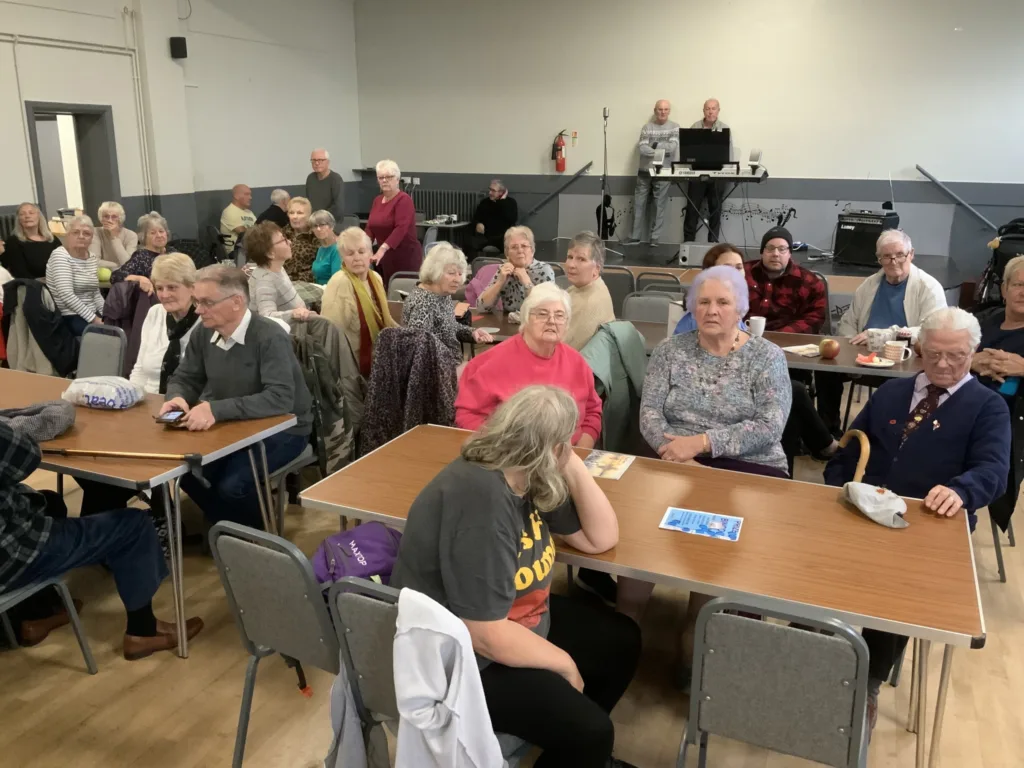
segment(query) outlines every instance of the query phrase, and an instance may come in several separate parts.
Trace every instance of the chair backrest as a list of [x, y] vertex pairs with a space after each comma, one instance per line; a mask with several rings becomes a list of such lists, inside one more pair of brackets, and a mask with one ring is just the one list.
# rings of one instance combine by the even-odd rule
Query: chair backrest
[[832, 308], [830, 302], [829, 284], [826, 278], [823, 274], [812, 270], [812, 273], [817, 276], [824, 286], [826, 313], [824, 321], [817, 333], [828, 335], [832, 333]]
[[502, 264], [505, 260], [502, 258], [480, 256], [473, 259], [471, 263], [471, 276], [475, 277], [481, 268], [489, 264]]
[[394, 685], [393, 648], [398, 612], [398, 590], [366, 580], [346, 576], [332, 586], [329, 595], [329, 605], [346, 671], [360, 718], [364, 724], [372, 722], [375, 715], [394, 720], [399, 718]]
[[641, 272], [636, 278], [636, 290], [642, 292], [648, 290], [662, 291], [672, 293], [677, 293], [683, 291], [682, 286], [678, 278], [674, 274], [658, 272]]
[[96, 376], [123, 376], [123, 368], [127, 345], [126, 333], [119, 327], [89, 324], [81, 336], [76, 377], [81, 378]]
[[677, 297], [670, 294], [651, 291], [631, 293], [624, 299], [621, 319], [633, 322], [644, 322], [667, 323], [669, 315], [669, 303]]
[[562, 264], [558, 262], [545, 262], [551, 267], [556, 277], [560, 276], [565, 274], [564, 268]]
[[408, 273], [397, 273], [389, 280], [388, 301], [402, 301], [404, 297], [399, 294], [399, 291], [409, 294], [415, 289], [418, 282], [418, 277], [410, 277], [400, 276]]
[[422, 244], [423, 254], [425, 255], [432, 245], [438, 241], [438, 227], [428, 227], [424, 234]]
[[[687, 739], [696, 744], [698, 734], [714, 734], [833, 766], [865, 766], [868, 734], [865, 729], [869, 651], [863, 639], [851, 626], [837, 620], [822, 621], [777, 610], [768, 602], [743, 603], [716, 598], [702, 608], [697, 619], [690, 715]], [[728, 613], [724, 611], [744, 611], [826, 630], [830, 635]]]
[[311, 396], [311, 406], [313, 421], [312, 429], [313, 445], [317, 458], [317, 462], [322, 477], [326, 478], [329, 474], [328, 469], [327, 438], [325, 430], [324, 420], [323, 395], [320, 385], [320, 370], [329, 370], [327, 361], [322, 359], [319, 355], [312, 355], [309, 359], [309, 376], [306, 377]]
[[605, 265], [601, 275], [610, 293], [616, 318], [622, 318], [623, 306], [626, 296], [636, 291], [636, 282], [633, 274], [629, 269], [619, 266], [611, 266]]
[[352, 215], [346, 215], [341, 220], [339, 229], [343, 230], [353, 226], [360, 226], [359, 217]]
[[228, 255], [224, 243], [224, 236], [222, 236], [217, 228], [211, 225], [207, 225], [204, 229], [204, 233], [208, 250], [214, 263], [218, 263], [227, 259]]
[[273, 651], [336, 674], [339, 670], [339, 650], [336, 636], [321, 590], [309, 561], [295, 545], [280, 537], [230, 522], [219, 522], [212, 527], [209, 537], [212, 553], [244, 646], [252, 655], [259, 648]]
[[564, 274], [556, 275], [555, 284], [561, 288], [567, 290], [571, 284], [568, 277]]

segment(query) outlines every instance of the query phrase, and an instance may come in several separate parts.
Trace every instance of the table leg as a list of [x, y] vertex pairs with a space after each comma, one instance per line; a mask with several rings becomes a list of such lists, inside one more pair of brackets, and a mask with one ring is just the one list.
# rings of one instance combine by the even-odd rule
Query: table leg
[[173, 481], [174, 486], [173, 491], [165, 484], [161, 486], [167, 518], [168, 546], [170, 553], [170, 566], [174, 607], [174, 620], [179, 632], [178, 656], [182, 658], [188, 658], [187, 637], [185, 631], [185, 619], [183, 585], [183, 559], [181, 525], [180, 490], [180, 477]]
[[950, 678], [954, 646], [946, 645], [944, 649], [938, 689], [936, 703], [936, 707], [931, 746], [929, 757], [929, 768], [935, 768], [938, 764], [940, 743], [947, 695]]
[[280, 536], [281, 532], [278, 528], [278, 517], [276, 513], [271, 485], [270, 475], [265, 443], [261, 441], [259, 445], [263, 473], [266, 504], [268, 515], [272, 522], [273, 527], [273, 533]]
[[918, 672], [918, 663], [920, 656], [919, 640], [913, 639], [913, 649], [911, 673], [911, 686], [909, 700], [909, 707], [907, 725], [906, 730], [911, 733], [916, 733], [917, 725], [917, 712]]
[[269, 533], [274, 533], [267, 507], [264, 500], [261, 480], [254, 452], [254, 448], [250, 447], [248, 450], [248, 455], [254, 479], [256, 493], [265, 530]]
[[927, 711], [928, 659], [930, 648], [930, 641], [922, 639], [919, 643], [921, 657], [917, 665], [919, 679], [918, 690], [917, 726], [916, 739], [916, 768], [925, 768], [926, 747]]

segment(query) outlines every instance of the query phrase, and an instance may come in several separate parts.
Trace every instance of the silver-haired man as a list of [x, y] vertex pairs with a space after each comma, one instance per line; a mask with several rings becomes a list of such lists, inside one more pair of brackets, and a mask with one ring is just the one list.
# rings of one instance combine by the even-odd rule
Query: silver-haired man
[[[193, 329], [185, 355], [167, 385], [166, 400], [159, 413], [184, 412], [179, 423], [190, 431], [206, 431], [219, 422], [254, 419], [291, 414], [297, 417], [296, 426], [263, 440], [271, 473], [298, 457], [308, 443], [312, 422], [310, 395], [289, 337], [274, 320], [254, 314], [249, 309], [248, 278], [241, 269], [216, 264], [198, 271], [194, 288], [194, 303], [202, 325]], [[203, 487], [194, 477], [183, 478], [181, 485], [211, 523], [227, 520], [262, 529], [262, 520], [247, 452], [239, 451], [202, 468], [210, 487]]]
[[291, 196], [288, 191], [279, 188], [272, 191], [270, 197], [271, 202], [270, 206], [259, 215], [256, 220], [257, 224], [267, 221], [271, 221], [283, 229], [289, 224], [289, 219], [287, 213], [288, 206]]
[[[923, 372], [912, 378], [890, 379], [873, 394], [851, 427], [866, 432], [870, 442], [870, 455], [862, 482], [889, 489], [900, 495], [924, 500], [923, 508], [941, 517], [953, 517], [966, 512], [972, 532], [976, 522], [975, 511], [999, 498], [1005, 490], [1009, 469], [1010, 445], [1010, 413], [1003, 398], [971, 375], [972, 358], [982, 336], [977, 318], [958, 308], [937, 309], [923, 321], [920, 332]], [[870, 650], [869, 685], [869, 714], [872, 726], [877, 716], [877, 696], [881, 682], [889, 678], [894, 661], [902, 654], [907, 638], [867, 629], [862, 632]], [[855, 443], [837, 452], [825, 468], [825, 483], [839, 487], [852, 480], [860, 450]]]
[[502, 251], [505, 232], [516, 224], [518, 219], [518, 206], [516, 201], [509, 196], [507, 188], [501, 179], [493, 179], [490, 184], [487, 197], [480, 201], [475, 211], [472, 222], [474, 230], [471, 240], [471, 252], [478, 252], [489, 246]]
[[672, 104], [664, 99], [656, 102], [652, 119], [643, 126], [638, 143], [639, 155], [638, 173], [634, 196], [634, 213], [632, 237], [624, 242], [647, 241], [647, 199], [653, 193], [655, 208], [654, 222], [650, 232], [650, 244], [657, 245], [663, 228], [665, 211], [669, 194], [669, 180], [653, 180], [650, 174], [656, 157], [662, 157], [665, 165], [670, 168], [673, 160], [677, 159], [680, 126], [669, 119]]
[[[693, 242], [696, 238], [701, 207], [706, 199], [707, 204], [709, 232], [708, 242], [720, 242], [721, 210], [724, 188], [724, 182], [712, 179], [707, 181], [694, 180], [689, 182], [688, 187], [689, 202], [684, 215], [684, 242]], [[716, 98], [710, 98], [705, 101], [703, 107], [703, 118], [690, 125], [691, 129], [700, 129], [720, 132], [729, 128], [719, 117], [720, 103]], [[730, 159], [732, 159], [732, 147], [730, 139]]]
[[[912, 340], [916, 340], [920, 325], [932, 312], [946, 306], [945, 292], [939, 281], [914, 265], [914, 249], [909, 235], [901, 230], [887, 230], [881, 234], [876, 243], [876, 256], [881, 268], [858, 287], [850, 307], [840, 321], [837, 334], [851, 338], [852, 343], [862, 345], [867, 343], [868, 329], [889, 329], [893, 334], [900, 329], [909, 329]], [[818, 412], [834, 435], [840, 431], [840, 410], [844, 382], [848, 379], [841, 374], [817, 373], [815, 377], [818, 400]]]
[[305, 187], [305, 196], [310, 202], [312, 211], [327, 210], [332, 214], [337, 222], [341, 222], [344, 215], [344, 183], [341, 175], [330, 169], [330, 157], [328, 151], [322, 148], [317, 148], [311, 152], [310, 160], [312, 171], [306, 178]]

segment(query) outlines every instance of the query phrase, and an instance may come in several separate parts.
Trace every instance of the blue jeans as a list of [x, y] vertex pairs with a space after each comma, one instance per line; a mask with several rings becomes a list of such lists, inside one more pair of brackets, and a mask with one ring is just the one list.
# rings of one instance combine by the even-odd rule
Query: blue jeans
[[90, 323], [78, 315], [67, 315], [62, 318], [63, 323], [70, 331], [74, 336], [81, 336]]
[[[182, 478], [181, 487], [200, 508], [211, 525], [222, 520], [226, 520], [262, 530], [263, 526], [256, 489], [247, 448], [238, 451], [203, 468], [203, 475], [210, 484], [210, 488], [204, 488], [190, 473]], [[285, 433], [281, 433], [267, 438], [263, 441], [266, 448], [268, 468], [271, 473], [295, 459], [309, 442], [309, 437]], [[262, 470], [257, 448], [257, 467]]]
[[61, 575], [75, 568], [104, 563], [112, 572], [119, 595], [127, 611], [137, 610], [147, 605], [168, 573], [156, 531], [145, 509], [123, 509], [80, 518], [53, 519], [49, 536], [38, 555], [10, 585], [12, 589], [48, 578]]

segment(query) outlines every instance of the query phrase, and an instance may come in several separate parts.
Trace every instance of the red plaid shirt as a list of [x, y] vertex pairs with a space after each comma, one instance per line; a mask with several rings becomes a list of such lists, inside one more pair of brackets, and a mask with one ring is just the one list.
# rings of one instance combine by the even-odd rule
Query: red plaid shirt
[[781, 276], [770, 280], [761, 261], [745, 262], [744, 269], [749, 292], [749, 315], [766, 317], [766, 330], [793, 333], [818, 334], [825, 319], [827, 310], [825, 288], [818, 276], [791, 261]]

